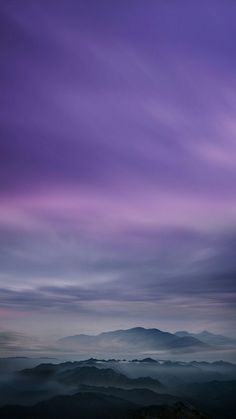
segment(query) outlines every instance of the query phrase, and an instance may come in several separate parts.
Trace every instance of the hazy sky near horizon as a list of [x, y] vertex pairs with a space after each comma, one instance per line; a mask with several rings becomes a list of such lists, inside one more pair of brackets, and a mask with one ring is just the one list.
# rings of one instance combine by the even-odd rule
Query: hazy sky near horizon
[[236, 3], [232, 1], [209, 1], [121, 0], [117, 1], [93, 0], [1, 0], [1, 93], [3, 106], [1, 111], [0, 180], [0, 328], [29, 334], [59, 336], [82, 332], [95, 333], [104, 330], [140, 325], [170, 330], [186, 329], [196, 331], [204, 329], [232, 334], [235, 329], [236, 261], [236, 30]]

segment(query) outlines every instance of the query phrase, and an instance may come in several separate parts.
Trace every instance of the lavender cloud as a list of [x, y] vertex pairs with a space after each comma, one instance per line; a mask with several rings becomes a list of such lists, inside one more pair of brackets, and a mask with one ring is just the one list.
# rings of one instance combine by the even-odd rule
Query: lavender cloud
[[[116, 311], [123, 321], [122, 312], [132, 316], [140, 310], [142, 319], [154, 322], [158, 312], [163, 321], [170, 317], [164, 305], [171, 305], [171, 315], [183, 321], [187, 312], [192, 320], [223, 321], [233, 328], [234, 321], [231, 312], [235, 299], [235, 256], [236, 172], [235, 117], [236, 113], [235, 88], [235, 57], [234, 48], [236, 7], [234, 3], [185, 1], [180, 4], [150, 1], [148, 8], [144, 2], [74, 1], [31, 1], [23, 0], [20, 5], [17, 1], [3, 1], [1, 5], [3, 96], [5, 106], [1, 116], [2, 133], [0, 147], [0, 265], [0, 303], [4, 308], [35, 313], [43, 309], [95, 316], [98, 311], [102, 317]], [[196, 307], [191, 315], [191, 306]]]

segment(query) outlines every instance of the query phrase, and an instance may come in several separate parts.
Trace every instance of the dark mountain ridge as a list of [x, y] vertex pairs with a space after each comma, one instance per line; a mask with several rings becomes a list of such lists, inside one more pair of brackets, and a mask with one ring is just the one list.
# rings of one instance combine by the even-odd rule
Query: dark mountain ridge
[[[235, 400], [236, 382], [236, 374], [235, 365], [221, 361], [212, 363], [198, 362], [187, 363], [174, 361], [156, 361], [150, 358], [130, 361], [98, 360], [92, 358], [84, 361], [66, 362], [59, 364], [41, 364], [34, 368], [16, 372], [9, 383], [2, 383], [0, 394], [0, 417], [4, 419], [11, 418], [17, 419], [68, 418], [94, 418], [140, 419], [149, 418], [198, 418], [205, 417], [184, 403], [179, 404], [180, 400], [195, 406], [198, 410], [210, 415], [213, 419], [234, 419], [236, 410]], [[11, 407], [3, 406], [10, 403]]]
[[148, 377], [131, 378], [110, 368], [98, 368], [94, 366], [83, 366], [83, 364], [79, 366], [71, 365], [67, 369], [67, 363], [55, 365], [51, 364], [42, 364], [32, 369], [24, 370], [19, 373], [20, 377], [30, 380], [44, 382], [53, 381], [68, 386], [75, 387], [75, 388], [81, 385], [104, 386], [110, 386], [124, 388], [145, 388], [157, 391], [162, 389], [163, 387], [159, 380]]
[[136, 404], [111, 395], [107, 395], [99, 393], [88, 393], [80, 393], [70, 396], [58, 396], [47, 401], [42, 402], [32, 406], [7, 406], [0, 409], [0, 414], [3, 419], [49, 419], [53, 418], [62, 419], [77, 419], [79, 418], [88, 419], [148, 419], [208, 419], [203, 415], [190, 405], [186, 403], [180, 402], [170, 406], [156, 406], [140, 407]]

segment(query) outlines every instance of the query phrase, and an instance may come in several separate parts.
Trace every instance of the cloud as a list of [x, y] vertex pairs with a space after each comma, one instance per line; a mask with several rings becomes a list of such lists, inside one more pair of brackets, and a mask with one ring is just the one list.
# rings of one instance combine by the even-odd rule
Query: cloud
[[[85, 312], [91, 310], [89, 303], [101, 305], [105, 300], [111, 304], [123, 302], [128, 304], [141, 302], [145, 304], [167, 302], [178, 307], [182, 300], [191, 301], [199, 301], [200, 305], [204, 304], [208, 305], [210, 301], [230, 307], [235, 301], [236, 292], [235, 283], [236, 268], [234, 255], [235, 247], [235, 235], [231, 233], [218, 235], [202, 234], [189, 230], [162, 230], [153, 231], [135, 232], [122, 239], [121, 247], [117, 247], [117, 242], [112, 251], [110, 242], [103, 244], [103, 252], [99, 245], [97, 251], [93, 248], [94, 254], [90, 254], [86, 251], [82, 260], [77, 261], [76, 256], [79, 248], [70, 246], [68, 253], [62, 245], [61, 254], [56, 251], [50, 254], [50, 248], [41, 256], [43, 263], [31, 256], [29, 248], [26, 256], [20, 254], [19, 259], [23, 258], [22, 266], [18, 263], [13, 270], [11, 264], [17, 260], [15, 254], [9, 262], [8, 275], [10, 287], [2, 286], [0, 294], [0, 302], [2, 307], [36, 311], [46, 310], [55, 311]], [[55, 269], [55, 256], [60, 266]], [[26, 260], [28, 265], [28, 273], [25, 264]], [[24, 281], [18, 282], [25, 275]], [[36, 250], [32, 248], [32, 256]], [[45, 267], [40, 272], [41, 265]]]
[[10, 331], [0, 331], [0, 351], [1, 355], [6, 355], [4, 354], [9, 353], [17, 351], [24, 347], [24, 348], [28, 345], [26, 344], [32, 343], [30, 338], [27, 337], [23, 334], [18, 332]]
[[[65, 2], [44, 1], [36, 4], [23, 0], [20, 5], [15, 1], [2, 3], [3, 57], [5, 111], [1, 116], [3, 131], [1, 148], [0, 181], [0, 289], [1, 306], [29, 312], [49, 311], [108, 315], [113, 312], [137, 314], [139, 305], [143, 319], [146, 306], [146, 318], [152, 313], [153, 322], [158, 312], [162, 318], [170, 316], [164, 306], [170, 307], [173, 318], [182, 311], [193, 319], [199, 316], [228, 318], [235, 296], [234, 279], [235, 271], [235, 186], [236, 176], [235, 145], [235, 128], [236, 102], [233, 94], [235, 87], [234, 21], [235, 4], [225, 5], [218, 1], [213, 4], [196, 5], [186, 1], [183, 6], [151, 1], [150, 7], [134, 2], [116, 4], [107, 2], [71, 2], [69, 8]], [[196, 308], [191, 315], [191, 305]]]
[[[149, 184], [161, 189], [201, 193], [218, 195], [219, 190], [232, 198], [235, 175], [232, 145], [227, 144], [232, 135], [224, 122], [229, 114], [235, 119], [235, 101], [229, 93], [234, 87], [231, 77], [225, 78], [221, 71], [221, 60], [215, 63], [217, 54], [209, 54], [211, 46], [208, 24], [205, 28], [206, 40], [199, 39], [199, 46], [203, 49], [201, 62], [196, 53], [192, 56], [186, 43], [196, 41], [191, 29], [199, 35], [198, 25], [189, 26], [185, 20], [184, 27], [189, 33], [189, 40], [184, 42], [183, 33], [168, 25], [173, 18], [168, 7], [160, 6], [160, 12], [167, 16], [166, 26], [167, 44], [158, 43], [158, 30], [156, 34], [157, 48], [147, 32], [144, 40], [147, 50], [141, 43], [136, 29], [136, 39], [132, 37], [129, 44], [124, 43], [122, 33], [114, 31], [112, 43], [105, 37], [101, 26], [92, 30], [87, 7], [76, 17], [80, 20], [84, 14], [89, 27], [78, 27], [72, 17], [63, 19], [63, 7], [59, 8], [57, 16], [45, 5], [24, 8], [5, 6], [5, 18], [8, 25], [4, 24], [6, 59], [3, 64], [10, 75], [5, 93], [9, 104], [3, 117], [3, 127], [7, 140], [2, 144], [4, 157], [1, 167], [3, 179], [9, 179], [1, 186], [6, 190], [13, 188], [19, 192], [23, 189], [33, 190], [45, 184], [54, 186], [72, 184], [99, 190], [108, 187], [108, 196], [114, 187], [131, 190]], [[12, 82], [12, 74], [15, 60], [21, 63], [20, 69]], [[221, 41], [229, 45], [228, 23], [224, 28], [225, 38]], [[105, 31], [110, 29], [110, 22], [104, 19]], [[216, 30], [218, 22], [213, 20], [211, 29]], [[145, 14], [141, 16], [145, 21], [153, 18]], [[205, 22], [204, 15], [198, 10], [201, 20]], [[181, 44], [176, 45], [176, 31]], [[112, 13], [112, 22], [116, 27], [117, 23]], [[226, 55], [224, 64], [230, 70]], [[231, 170], [227, 170], [229, 159]], [[50, 15], [50, 25], [46, 24]], [[42, 35], [42, 25], [46, 29]], [[205, 7], [207, 14], [212, 13]], [[13, 53], [10, 47], [13, 43]], [[129, 21], [128, 15], [124, 19]]]

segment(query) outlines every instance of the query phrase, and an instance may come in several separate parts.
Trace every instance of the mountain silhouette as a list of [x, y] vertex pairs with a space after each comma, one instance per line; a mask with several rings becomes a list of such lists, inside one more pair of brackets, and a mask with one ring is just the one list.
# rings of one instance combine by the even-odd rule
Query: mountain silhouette
[[150, 418], [155, 419], [206, 419], [208, 418], [200, 413], [190, 405], [182, 402], [179, 402], [171, 406], [158, 406], [138, 407], [136, 403], [130, 402], [121, 398], [116, 397], [99, 393], [88, 393], [80, 393], [70, 396], [58, 396], [49, 400], [37, 404], [33, 406], [7, 406], [0, 409], [0, 417], [7, 419], [50, 419], [54, 418], [61, 419], [96, 419], [145, 419]]
[[104, 386], [108, 386], [126, 388], [145, 388], [155, 390], [159, 390], [163, 387], [159, 380], [148, 377], [130, 378], [123, 374], [117, 372], [110, 368], [98, 368], [94, 366], [77, 366], [75, 362], [74, 367], [70, 366], [69, 368], [63, 364], [54, 365], [52, 364], [42, 364], [32, 369], [21, 371], [19, 375], [30, 380], [35, 381], [35, 380], [43, 382], [53, 381], [64, 385], [76, 387], [81, 385]]
[[71, 348], [83, 349], [86, 350], [94, 348], [104, 350], [108, 348], [114, 350], [121, 350], [125, 353], [125, 350], [170, 350], [178, 350], [176, 351], [186, 350], [190, 351], [195, 350], [207, 349], [208, 345], [200, 340], [192, 336], [178, 336], [174, 334], [156, 329], [146, 329], [142, 327], [130, 328], [132, 329], [104, 332], [98, 335], [92, 336], [82, 334], [65, 337], [59, 340], [60, 345]]

